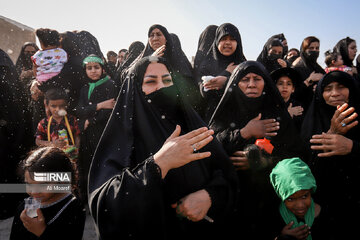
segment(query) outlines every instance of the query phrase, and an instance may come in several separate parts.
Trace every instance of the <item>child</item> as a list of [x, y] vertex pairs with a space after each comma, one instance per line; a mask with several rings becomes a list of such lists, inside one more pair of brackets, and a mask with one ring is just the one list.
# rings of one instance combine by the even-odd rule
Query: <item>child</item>
[[104, 72], [104, 61], [99, 57], [93, 54], [86, 57], [83, 61], [83, 65], [88, 83], [81, 88], [79, 100], [76, 110], [76, 114], [79, 118], [79, 126], [81, 133], [81, 145], [79, 151], [79, 164], [80, 178], [82, 185], [81, 189], [85, 200], [86, 190], [86, 184], [89, 166], [99, 140], [114, 106], [115, 104], [115, 99], [118, 91], [116, 90], [114, 81]]
[[[295, 239], [304, 239], [311, 240], [313, 235], [321, 233], [321, 236], [324, 237], [324, 231], [320, 231], [319, 218], [317, 218], [320, 213], [320, 205], [313, 202], [312, 195], [317, 188], [315, 179], [308, 165], [299, 158], [292, 158], [280, 161], [273, 169], [270, 175], [270, 180], [275, 191], [282, 200], [279, 207], [279, 211], [282, 221], [280, 229], [282, 228], [280, 235], [282, 239], [286, 235], [292, 236]], [[329, 238], [320, 238], [324, 240]]]
[[327, 66], [325, 69], [325, 72], [328, 73], [331, 71], [337, 70], [344, 71], [350, 74], [351, 75], [353, 75], [352, 70], [351, 68], [345, 65], [344, 64], [341, 54], [336, 52], [332, 52], [329, 50], [325, 52], [325, 62]]
[[33, 70], [37, 80], [39, 83], [44, 82], [55, 76], [59, 74], [68, 59], [67, 54], [60, 46], [60, 34], [56, 30], [46, 29], [41, 28], [36, 30], [36, 34], [39, 40], [42, 50], [37, 51], [31, 58], [33, 62], [34, 66]]
[[294, 92], [296, 87], [300, 85], [301, 78], [297, 72], [297, 71], [292, 68], [287, 67], [285, 68], [281, 68], [271, 73], [271, 76], [277, 87], [285, 103], [287, 108], [290, 115], [293, 119], [298, 131], [300, 131], [303, 119], [304, 114], [304, 109], [301, 103], [295, 100], [292, 96]]
[[[40, 202], [40, 208], [36, 209], [37, 216], [30, 217], [26, 208], [25, 210], [23, 201], [19, 206], [18, 211], [15, 215], [12, 225], [10, 236], [10, 240], [35, 239], [76, 239], [81, 240], [83, 234], [85, 222], [85, 212], [83, 207], [71, 190], [59, 192], [44, 189], [38, 186], [48, 185], [50, 186], [49, 182], [35, 181], [34, 172], [38, 173], [53, 172], [64, 172], [71, 173], [70, 184], [64, 184], [70, 186], [75, 186], [76, 179], [73, 170], [73, 166], [69, 159], [63, 151], [54, 147], [44, 147], [33, 150], [29, 155], [21, 164], [21, 168], [24, 179], [28, 186], [27, 191], [30, 197], [34, 198]], [[61, 186], [58, 182], [51, 182], [51, 185], [55, 184]], [[42, 189], [38, 192], [34, 189]]]
[[66, 92], [62, 89], [49, 89], [45, 94], [45, 103], [51, 114], [50, 118], [45, 118], [40, 121], [37, 128], [36, 135], [36, 146], [54, 146], [62, 149], [69, 154], [72, 158], [76, 158], [77, 150], [80, 145], [80, 132], [77, 121], [75, 117], [66, 113], [67, 105], [68, 104]]

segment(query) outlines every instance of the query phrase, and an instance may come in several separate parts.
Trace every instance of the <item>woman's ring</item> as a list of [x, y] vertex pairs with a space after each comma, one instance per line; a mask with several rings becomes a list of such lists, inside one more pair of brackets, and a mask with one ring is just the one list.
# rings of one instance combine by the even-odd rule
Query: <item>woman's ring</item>
[[341, 123], [341, 126], [344, 127], [346, 126], [346, 123], [342, 122], [344, 123]]
[[194, 152], [198, 151], [197, 150], [195, 146], [195, 144], [192, 145], [193, 151]]

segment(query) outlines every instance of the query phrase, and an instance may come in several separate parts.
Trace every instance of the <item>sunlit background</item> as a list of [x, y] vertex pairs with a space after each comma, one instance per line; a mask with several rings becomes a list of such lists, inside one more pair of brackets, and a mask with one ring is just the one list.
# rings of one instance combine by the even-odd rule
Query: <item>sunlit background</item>
[[112, 0], [64, 0], [60, 1], [36, 0], [29, 1], [17, 0], [11, 0], [1, 2], [0, 15], [17, 21], [32, 28], [52, 28], [62, 32], [76, 30], [86, 30], [90, 32], [98, 39], [103, 54], [110, 50], [117, 52], [123, 48], [128, 48], [133, 41], [141, 41], [146, 45], [148, 28], [153, 24], [157, 23], [166, 27], [169, 32], [176, 33], [180, 38], [183, 50], [189, 59], [195, 55], [199, 36], [202, 31], [210, 24], [219, 25], [226, 22], [230, 22], [237, 26], [241, 34], [244, 53], [248, 60], [256, 60], [268, 38], [275, 34], [284, 33], [290, 48], [295, 47], [299, 49], [302, 41], [305, 37], [312, 35], [320, 38], [320, 56], [318, 61], [320, 65], [324, 66], [324, 52], [332, 48], [339, 40], [348, 36], [360, 43], [360, 35], [358, 21], [360, 2], [355, 0], [348, 1], [280, 0], [258, 0], [247, 1], [241, 0], [182, 0], [149, 0], [145, 1], [135, 0]]

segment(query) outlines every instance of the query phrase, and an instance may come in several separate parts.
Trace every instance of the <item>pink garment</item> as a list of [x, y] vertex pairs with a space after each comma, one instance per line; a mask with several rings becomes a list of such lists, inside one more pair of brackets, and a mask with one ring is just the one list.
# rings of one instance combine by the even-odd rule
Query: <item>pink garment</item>
[[36, 76], [37, 81], [40, 82], [45, 82], [51, 78], [59, 74], [59, 72], [53, 72], [49, 73], [44, 73], [40, 75]]

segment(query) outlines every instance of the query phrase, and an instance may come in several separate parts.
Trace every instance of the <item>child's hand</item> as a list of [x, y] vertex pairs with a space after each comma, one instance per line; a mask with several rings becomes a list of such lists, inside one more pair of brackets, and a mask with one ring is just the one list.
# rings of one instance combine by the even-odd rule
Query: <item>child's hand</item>
[[53, 144], [57, 147], [60, 148], [64, 148], [66, 146], [66, 142], [62, 139], [56, 138], [52, 140]]
[[38, 208], [37, 211], [38, 218], [30, 218], [26, 213], [26, 209], [23, 210], [20, 216], [21, 221], [22, 221], [25, 228], [30, 232], [34, 234], [38, 237], [40, 237], [44, 231], [45, 231], [46, 227], [45, 219], [40, 208]]
[[281, 234], [285, 235], [289, 235], [294, 237], [299, 240], [305, 240], [308, 236], [310, 233], [310, 227], [309, 227], [305, 224], [301, 226], [291, 229], [291, 228], [294, 223], [295, 222], [291, 222], [285, 226], [281, 232]]
[[97, 110], [104, 109], [113, 109], [116, 102], [114, 98], [110, 99], [109, 99], [105, 101], [101, 102], [97, 104]]

